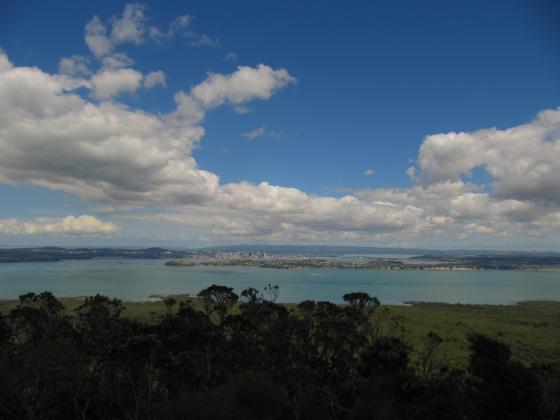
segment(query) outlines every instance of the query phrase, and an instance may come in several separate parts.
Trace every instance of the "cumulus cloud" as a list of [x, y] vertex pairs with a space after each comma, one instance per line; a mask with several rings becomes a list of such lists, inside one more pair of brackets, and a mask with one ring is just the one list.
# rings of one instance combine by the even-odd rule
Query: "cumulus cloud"
[[500, 198], [490, 192], [485, 192], [482, 186], [466, 183], [461, 180], [451, 181], [447, 180], [424, 185], [420, 185], [413, 188], [393, 189], [370, 189], [354, 191], [354, 195], [366, 201], [384, 202], [399, 205], [410, 205], [420, 207], [423, 211], [424, 219], [419, 229], [425, 232], [444, 232], [451, 237], [463, 239], [474, 236], [489, 236], [500, 237], [517, 234], [522, 235], [543, 235], [547, 233], [545, 226], [559, 228], [560, 224], [555, 224], [555, 215], [560, 209], [540, 204], [533, 200], [523, 200]]
[[268, 66], [260, 63], [257, 67], [239, 66], [236, 71], [228, 75], [224, 75], [215, 73], [210, 73], [205, 81], [195, 86], [191, 91], [191, 96], [202, 104], [205, 108], [209, 108], [218, 106], [228, 102], [235, 105], [254, 99], [258, 99], [267, 100], [278, 90], [290, 84], [296, 83], [297, 80], [289, 74], [287, 70], [283, 69], [279, 69], [275, 70]]
[[[92, 90], [92, 97], [102, 100], [109, 99], [123, 93], [132, 93], [142, 86], [148, 89], [158, 86], [166, 86], [166, 76], [162, 70], [150, 72], [144, 76], [138, 71], [131, 68], [135, 61], [125, 53], [116, 51], [117, 46], [125, 43], [140, 44], [144, 42], [146, 35], [159, 42], [165, 39], [169, 39], [179, 36], [184, 37], [192, 46], [205, 45], [217, 45], [218, 41], [208, 36], [195, 32], [192, 28], [193, 17], [189, 15], [179, 16], [172, 21], [165, 32], [154, 26], [148, 26], [144, 5], [137, 3], [126, 4], [121, 17], [113, 16], [104, 22], [99, 16], [94, 16], [86, 25], [84, 29], [85, 41], [91, 52], [101, 63], [100, 69], [92, 76], [88, 58], [80, 55], [62, 58], [59, 64], [59, 71], [60, 79], [64, 81], [66, 89], [71, 90], [81, 86]], [[4, 62], [0, 62], [0, 71], [4, 66], [7, 70], [12, 67], [4, 53], [2, 55]], [[196, 107], [201, 107], [199, 98]], [[203, 108], [208, 108], [208, 104], [202, 104]]]
[[[377, 202], [369, 202], [350, 195], [339, 198], [315, 196], [307, 194], [295, 188], [287, 188], [263, 183], [256, 185], [248, 183], [225, 184], [221, 190], [218, 199], [224, 207], [238, 213], [238, 218], [243, 218], [251, 235], [264, 235], [276, 230], [284, 231], [297, 230], [310, 233], [328, 232], [333, 233], [342, 232], [383, 233], [401, 231], [407, 229], [415, 230], [423, 210], [414, 206], [405, 205], [401, 206]], [[260, 220], [262, 225], [259, 229], [259, 223], [255, 220]], [[249, 214], [253, 217], [243, 216]]]
[[[92, 97], [101, 100], [107, 100], [124, 93], [135, 93], [141, 86], [148, 89], [158, 86], [166, 86], [166, 76], [162, 70], [150, 72], [144, 76], [138, 71], [131, 68], [135, 61], [125, 53], [116, 51], [118, 46], [125, 43], [140, 44], [144, 42], [147, 36], [158, 42], [180, 36], [185, 38], [192, 46], [205, 45], [217, 45], [218, 41], [206, 35], [195, 32], [192, 28], [193, 17], [189, 15], [179, 16], [173, 20], [164, 32], [155, 26], [148, 26], [144, 5], [137, 3], [125, 4], [121, 17], [113, 16], [105, 21], [98, 16], [94, 16], [86, 25], [84, 29], [84, 39], [90, 51], [100, 62], [100, 68], [95, 74], [90, 68], [90, 63], [87, 57], [80, 55], [62, 58], [59, 63], [59, 79], [63, 81], [67, 90], [72, 90], [82, 86], [91, 90]], [[0, 71], [10, 69], [11, 65], [5, 54], [1, 53]], [[197, 99], [196, 107], [209, 108], [208, 104], [201, 104], [201, 100]], [[178, 102], [187, 103], [190, 99], [182, 100], [182, 95], [177, 94]], [[202, 108], [197, 114], [203, 114]]]
[[128, 67], [134, 64], [134, 60], [127, 55], [123, 53], [113, 53], [102, 58], [102, 67], [108, 69], [115, 69]]
[[278, 90], [298, 81], [284, 69], [275, 70], [263, 64], [254, 67], [241, 66], [234, 72], [227, 75], [212, 73], [202, 82], [192, 87], [188, 94], [182, 91], [177, 92], [175, 96], [177, 108], [173, 116], [183, 119], [191, 124], [199, 124], [204, 117], [206, 111], [226, 103], [231, 104], [235, 108], [255, 99], [267, 100]]
[[157, 86], [157, 85], [164, 86], [166, 85], [166, 77], [164, 72], [162, 71], [155, 71], [147, 74], [146, 75], [144, 79], [144, 87], [149, 88], [151, 88]]
[[0, 73], [3, 72], [10, 70], [13, 66], [7, 56], [4, 52], [4, 51], [0, 49]]
[[[36, 68], [17, 67], [0, 74], [0, 148], [4, 151], [0, 156], [0, 180], [13, 184], [29, 184], [67, 191], [89, 200], [102, 202], [155, 204], [168, 205], [198, 203], [210, 199], [219, 187], [219, 177], [198, 167], [192, 156], [192, 151], [205, 131], [198, 123], [204, 117], [205, 107], [190, 95], [182, 94], [177, 97], [178, 109], [168, 115], [160, 115], [132, 110], [117, 103], [103, 102], [97, 105], [66, 89], [61, 80]], [[93, 77], [91, 82], [98, 97], [105, 98], [123, 91], [136, 89], [142, 76], [131, 69], [104, 70]], [[246, 100], [255, 99], [253, 89], [244, 95], [239, 88], [238, 92]], [[266, 91], [260, 96], [269, 97]], [[273, 84], [270, 89], [278, 88]]]
[[136, 3], [134, 4], [127, 4], [120, 19], [114, 18], [112, 20], [112, 26], [111, 39], [116, 44], [127, 42], [131, 42], [139, 45], [143, 40], [146, 18], [144, 14], [144, 6]]
[[101, 58], [111, 53], [116, 46], [123, 43], [131, 43], [138, 44], [142, 43], [144, 38], [146, 18], [144, 14], [144, 6], [137, 4], [126, 4], [121, 19], [113, 16], [110, 20], [111, 24], [111, 32], [109, 33], [106, 25], [98, 16], [94, 16], [85, 26], [85, 41], [89, 49], [96, 57]]
[[122, 69], [110, 70], [103, 70], [95, 74], [91, 79], [91, 84], [93, 88], [93, 95], [99, 99], [107, 99], [120, 94], [124, 92], [129, 93], [135, 92], [140, 86], [142, 78], [142, 74], [135, 70], [128, 68], [120, 68]]
[[363, 175], [368, 177], [373, 176], [375, 172], [373, 171], [375, 170], [370, 169], [366, 169], [363, 173]]
[[74, 55], [70, 57], [63, 57], [59, 62], [59, 73], [67, 76], [74, 77], [85, 77], [90, 76], [92, 72], [89, 67], [89, 61], [87, 57], [80, 55]]
[[464, 228], [464, 232], [459, 235], [459, 239], [465, 239], [472, 235], [481, 236], [489, 235], [491, 236], [496, 235], [496, 231], [494, 228], [490, 227], [477, 223], [468, 223]]
[[111, 52], [113, 48], [113, 44], [107, 35], [107, 29], [98, 16], [94, 16], [87, 24], [85, 27], [85, 42], [92, 53], [97, 57], [101, 57]]
[[534, 121], [504, 130], [486, 129], [468, 133], [449, 133], [432, 135], [427, 137], [420, 148], [418, 164], [420, 172], [414, 175], [423, 183], [432, 183], [444, 180], [458, 180], [462, 176], [469, 177], [476, 168], [483, 168], [494, 180], [491, 186], [494, 195], [498, 197], [522, 200], [534, 200], [556, 205], [560, 205], [560, 110], [548, 110], [540, 113]]
[[38, 218], [30, 220], [10, 219], [0, 219], [0, 235], [76, 235], [99, 236], [110, 236], [118, 233], [119, 229], [117, 225], [108, 222], [104, 222], [92, 216], [86, 215], [80, 216], [68, 216], [61, 218]]
[[196, 206], [183, 207], [174, 211], [150, 216], [133, 216], [132, 219], [145, 221], [152, 220], [177, 224], [189, 224], [208, 229], [212, 235], [222, 238], [248, 238], [252, 240], [284, 241], [337, 240], [344, 238], [364, 239], [405, 232], [415, 232], [421, 221], [422, 210], [413, 206], [397, 206], [384, 203], [368, 202], [349, 195], [339, 198], [313, 196], [294, 188], [275, 186], [264, 182], [257, 185], [246, 183], [238, 183], [226, 184], [216, 190], [211, 200]]

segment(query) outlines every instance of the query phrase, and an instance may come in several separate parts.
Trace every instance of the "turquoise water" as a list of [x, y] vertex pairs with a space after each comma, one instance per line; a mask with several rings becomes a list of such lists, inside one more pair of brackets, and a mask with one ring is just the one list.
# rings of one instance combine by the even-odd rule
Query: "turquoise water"
[[29, 291], [38, 292], [48, 290], [59, 296], [84, 296], [98, 293], [126, 300], [146, 300], [151, 294], [169, 294], [186, 293], [193, 294], [214, 283], [232, 286], [238, 293], [246, 287], [255, 287], [261, 289], [269, 283], [278, 284], [280, 288], [279, 302], [297, 302], [307, 299], [341, 302], [343, 294], [354, 291], [363, 291], [378, 297], [382, 303], [398, 304], [408, 300], [492, 304], [505, 304], [525, 300], [560, 300], [560, 271], [407, 271], [320, 269], [285, 270], [242, 267], [217, 268], [165, 267], [162, 260], [89, 260], [45, 263], [0, 264], [0, 299], [14, 298]]

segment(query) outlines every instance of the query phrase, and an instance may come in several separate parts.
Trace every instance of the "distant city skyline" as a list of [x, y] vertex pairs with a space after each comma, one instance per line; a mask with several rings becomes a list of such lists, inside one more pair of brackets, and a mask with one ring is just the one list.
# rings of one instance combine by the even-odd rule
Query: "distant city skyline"
[[556, 1], [427, 2], [326, 2], [316, 5], [292, 1], [275, 4], [259, 2], [84, 2], [3, 2], [0, 11], [0, 246], [47, 245], [201, 247], [222, 244], [332, 244], [439, 249], [489, 249], [560, 250], [560, 26], [560, 6]]

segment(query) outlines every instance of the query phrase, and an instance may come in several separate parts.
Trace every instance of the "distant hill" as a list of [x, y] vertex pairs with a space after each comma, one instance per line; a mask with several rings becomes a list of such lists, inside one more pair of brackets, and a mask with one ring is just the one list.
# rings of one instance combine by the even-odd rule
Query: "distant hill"
[[178, 258], [184, 257], [189, 252], [176, 252], [161, 248], [135, 249], [94, 248], [72, 248], [50, 247], [39, 247], [35, 248], [8, 248], [0, 249], [0, 263], [21, 262], [44, 262], [66, 260], [83, 260], [101, 258], [122, 258], [145, 259]]

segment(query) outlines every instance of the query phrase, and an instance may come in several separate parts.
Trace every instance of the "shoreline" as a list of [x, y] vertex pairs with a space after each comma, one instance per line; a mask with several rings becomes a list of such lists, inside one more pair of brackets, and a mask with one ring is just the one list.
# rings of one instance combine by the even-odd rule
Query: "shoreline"
[[172, 260], [164, 263], [165, 266], [175, 268], [229, 267], [240, 267], [263, 268], [282, 270], [317, 270], [321, 269], [336, 270], [363, 270], [396, 271], [400, 270], [413, 271], [437, 271], [441, 272], [452, 271], [560, 271], [560, 266], [549, 267], [537, 265], [533, 266], [528, 265], [510, 266], [482, 266], [458, 264], [456, 265], [446, 263], [440, 264], [423, 264], [393, 263], [377, 262], [372, 264], [368, 263], [361, 264], [320, 262], [316, 263], [307, 261], [294, 261], [274, 260], [274, 263], [253, 261], [248, 262], [242, 261], [222, 261], [198, 263], [196, 262], [180, 263]]
[[438, 272], [461, 271], [465, 272], [474, 271], [531, 271], [535, 272], [544, 271], [560, 271], [560, 266], [532, 265], [517, 265], [483, 266], [445, 263], [437, 264], [414, 264], [408, 263], [386, 264], [382, 262], [357, 264], [347, 263], [337, 263], [315, 264], [307, 262], [301, 263], [295, 261], [275, 260], [284, 264], [275, 264], [255, 262], [231, 262], [227, 261], [205, 262], [197, 262], [186, 264], [169, 264], [169, 260], [158, 258], [112, 257], [96, 257], [94, 258], [70, 258], [30, 260], [0, 260], [0, 266], [4, 265], [8, 266], [18, 264], [61, 263], [83, 261], [151, 261], [155, 262], [162, 261], [164, 266], [175, 268], [196, 268], [213, 267], [217, 268], [228, 267], [238, 267], [259, 268], [281, 270], [365, 270], [388, 271], [431, 271]]
[[[181, 268], [194, 268], [213, 267], [217, 268], [226, 267], [240, 267], [259, 268], [281, 270], [361, 270], [384, 271], [430, 271], [439, 272], [460, 271], [464, 272], [475, 271], [531, 271], [535, 272], [546, 271], [560, 271], [560, 266], [551, 267], [538, 265], [532, 266], [527, 265], [519, 266], [477, 266], [449, 265], [409, 264], [405, 263], [397, 265], [387, 266], [361, 264], [321, 265], [308, 265], [308, 264], [284, 266], [254, 263], [255, 264], [239, 263], [234, 263], [210, 262], [212, 263], [174, 264], [162, 264], [168, 267], [180, 269]], [[99, 257], [94, 258], [66, 258], [47, 260], [0, 260], [0, 266], [5, 265], [51, 263], [58, 263], [82, 261], [141, 261], [145, 260], [152, 261], [165, 261], [164, 259], [154, 258]]]

